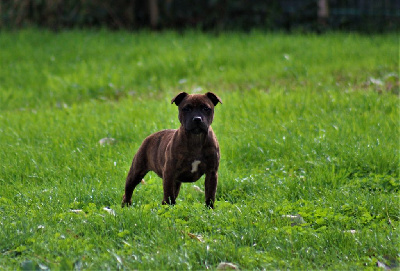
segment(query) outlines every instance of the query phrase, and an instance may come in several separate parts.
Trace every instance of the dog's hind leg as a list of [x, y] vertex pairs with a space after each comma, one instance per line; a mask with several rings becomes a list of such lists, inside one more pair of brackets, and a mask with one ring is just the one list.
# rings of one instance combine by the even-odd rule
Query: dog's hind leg
[[[137, 165], [138, 161], [137, 156], [135, 156], [126, 179], [125, 188], [125, 193], [123, 197], [122, 203], [122, 207], [131, 205], [132, 204], [132, 200], [131, 200], [133, 192], [136, 187], [141, 181], [144, 177], [147, 174], [148, 170], [144, 170], [142, 169], [145, 167], [139, 166]], [[139, 168], [143, 170], [139, 170], [138, 171]]]

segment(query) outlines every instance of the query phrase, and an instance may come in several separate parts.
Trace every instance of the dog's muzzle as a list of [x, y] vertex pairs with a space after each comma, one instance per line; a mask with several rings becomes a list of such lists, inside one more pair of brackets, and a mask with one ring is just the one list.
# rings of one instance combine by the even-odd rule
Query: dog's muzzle
[[187, 123], [186, 127], [186, 131], [187, 129], [190, 133], [197, 134], [204, 133], [208, 131], [208, 126], [204, 121], [203, 117], [199, 116], [195, 116]]

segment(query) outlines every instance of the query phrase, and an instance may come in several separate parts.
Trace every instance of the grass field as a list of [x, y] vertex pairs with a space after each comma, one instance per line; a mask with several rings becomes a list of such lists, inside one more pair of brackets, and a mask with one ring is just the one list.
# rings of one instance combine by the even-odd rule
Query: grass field
[[[297, 35], [254, 33], [226, 33], [218, 36], [195, 32], [173, 33], [86, 31], [70, 31], [55, 33], [37, 30], [0, 33], [0, 269], [44, 270], [169, 269], [216, 269], [221, 262], [229, 262], [241, 269], [316, 269], [351, 270], [369, 268], [399, 268], [399, 250], [399, 51], [398, 36], [394, 34], [367, 36], [353, 34]], [[213, 126], [222, 148], [216, 208], [210, 211], [204, 207], [204, 195], [192, 184], [184, 184], [175, 207], [161, 206], [162, 194], [161, 180], [151, 172], [134, 193], [132, 208], [120, 208], [126, 174], [137, 148], [146, 136], [158, 130], [178, 127], [177, 108], [169, 102], [175, 94], [183, 90], [189, 92], [214, 91], [224, 102], [217, 106]], [[99, 140], [106, 137], [115, 138], [115, 144], [100, 145]], [[203, 179], [194, 184], [203, 190]]]

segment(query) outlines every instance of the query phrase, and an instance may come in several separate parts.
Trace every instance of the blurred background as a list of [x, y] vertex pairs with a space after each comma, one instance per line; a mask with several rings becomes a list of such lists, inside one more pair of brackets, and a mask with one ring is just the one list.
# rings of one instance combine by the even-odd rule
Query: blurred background
[[128, 30], [151, 29], [155, 30], [170, 29], [185, 29], [192, 28], [211, 31], [260, 29], [286, 31], [313, 31], [320, 32], [328, 30], [352, 30], [368, 32], [382, 32], [399, 30], [400, 22], [400, 0], [234, 0], [87, 0], [0, 0], [0, 28], [44, 27], [56, 30], [65, 28], [102, 27], [113, 29], [124, 29]]

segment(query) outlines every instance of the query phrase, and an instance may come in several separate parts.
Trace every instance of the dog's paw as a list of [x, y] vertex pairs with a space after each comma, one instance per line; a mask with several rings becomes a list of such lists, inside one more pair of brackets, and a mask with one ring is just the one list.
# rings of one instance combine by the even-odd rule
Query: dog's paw
[[206, 208], [210, 209], [214, 209], [214, 202], [211, 200], [207, 200], [205, 204]]
[[127, 201], [125, 197], [125, 196], [124, 194], [123, 199], [121, 204], [121, 208], [124, 208], [125, 206], [128, 207], [132, 205], [132, 200]]
[[130, 202], [125, 202], [123, 201], [121, 205], [121, 208], [128, 207], [132, 205], [132, 204], [131, 200]]

